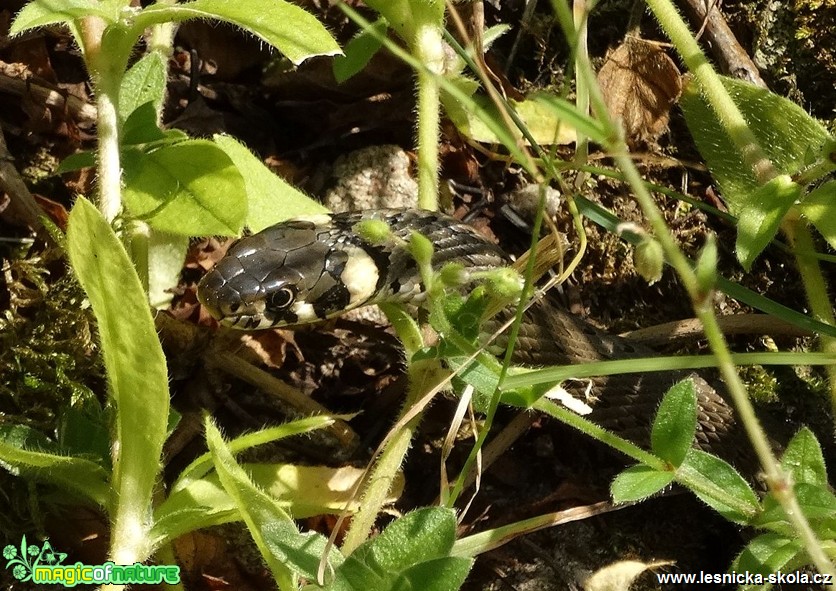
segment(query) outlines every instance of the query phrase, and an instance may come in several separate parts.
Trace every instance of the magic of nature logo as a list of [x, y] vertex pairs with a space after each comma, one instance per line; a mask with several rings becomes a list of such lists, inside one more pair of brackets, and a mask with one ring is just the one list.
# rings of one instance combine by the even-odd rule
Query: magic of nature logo
[[37, 584], [61, 584], [67, 587], [73, 587], [78, 584], [129, 584], [133, 585], [166, 583], [175, 584], [180, 582], [180, 568], [175, 565], [148, 565], [137, 563], [130, 565], [117, 565], [111, 562], [95, 565], [78, 562], [71, 564], [62, 564], [67, 557], [66, 553], [56, 551], [47, 539], [41, 545], [28, 543], [24, 534], [18, 547], [9, 543], [3, 549], [3, 558], [7, 560], [6, 569], [11, 569], [14, 578], [22, 582], [32, 581]]

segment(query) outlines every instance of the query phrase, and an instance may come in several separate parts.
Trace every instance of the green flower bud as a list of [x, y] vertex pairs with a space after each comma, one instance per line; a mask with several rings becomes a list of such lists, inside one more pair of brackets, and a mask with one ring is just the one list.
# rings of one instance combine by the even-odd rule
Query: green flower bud
[[639, 275], [643, 278], [651, 285], [658, 281], [661, 278], [665, 259], [663, 250], [661, 245], [653, 236], [646, 235], [639, 244], [635, 247], [634, 254], [634, 265]]
[[387, 242], [392, 236], [391, 229], [387, 223], [381, 220], [373, 219], [367, 219], [359, 222], [354, 225], [354, 231], [365, 240], [373, 244], [381, 244]]
[[440, 279], [445, 286], [454, 287], [460, 286], [466, 283], [470, 280], [471, 276], [470, 272], [462, 265], [458, 263], [448, 263], [440, 270]]
[[714, 288], [716, 280], [717, 252], [716, 238], [713, 233], [708, 235], [697, 261], [695, 271], [696, 273], [697, 285], [702, 300], [710, 295]]
[[509, 302], [517, 299], [521, 294], [524, 284], [523, 279], [517, 271], [509, 267], [503, 267], [490, 271], [486, 272], [484, 278], [486, 287], [491, 295], [503, 301]]
[[428, 269], [431, 265], [432, 257], [434, 250], [433, 244], [428, 238], [417, 232], [411, 232], [409, 244], [409, 250], [416, 261], [419, 267], [426, 266]]

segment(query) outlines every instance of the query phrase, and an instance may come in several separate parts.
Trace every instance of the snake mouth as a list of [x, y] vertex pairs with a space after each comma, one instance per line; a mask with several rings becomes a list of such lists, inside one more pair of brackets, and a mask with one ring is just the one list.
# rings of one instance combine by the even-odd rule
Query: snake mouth
[[250, 331], [255, 330], [272, 328], [275, 324], [263, 316], [248, 314], [241, 315], [230, 315], [222, 317], [217, 321], [222, 325], [231, 328]]

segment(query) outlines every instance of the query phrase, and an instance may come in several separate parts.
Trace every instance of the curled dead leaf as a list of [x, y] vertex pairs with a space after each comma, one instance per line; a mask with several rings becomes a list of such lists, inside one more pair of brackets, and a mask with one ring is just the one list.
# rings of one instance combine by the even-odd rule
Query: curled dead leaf
[[598, 80], [611, 115], [622, 123], [629, 146], [652, 144], [667, 130], [670, 109], [677, 100], [682, 90], [681, 74], [672, 59], [655, 44], [636, 38], [629, 37], [610, 54], [598, 74]]

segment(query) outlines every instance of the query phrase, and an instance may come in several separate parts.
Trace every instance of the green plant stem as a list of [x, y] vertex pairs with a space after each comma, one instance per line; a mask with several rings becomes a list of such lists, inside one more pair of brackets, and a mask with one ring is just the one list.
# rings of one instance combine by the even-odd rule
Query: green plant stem
[[[701, 91], [728, 135], [739, 151], [745, 164], [751, 168], [759, 184], [763, 186], [777, 176], [778, 172], [762, 149], [739, 109], [729, 95], [716, 72], [710, 64], [679, 14], [669, 0], [647, 0], [648, 5], [656, 16], [660, 24], [674, 44], [688, 67], [692, 71]], [[815, 260], [807, 254], [815, 252], [814, 244], [805, 223], [790, 212], [782, 224], [782, 229], [795, 249], [796, 260], [803, 282], [808, 302], [817, 320], [834, 326], [833, 310], [827, 295], [827, 287], [822, 273]], [[836, 367], [828, 366], [828, 373], [832, 407], [836, 412]], [[836, 352], [836, 339], [821, 335], [821, 350], [830, 353]], [[826, 167], [833, 166], [829, 162]]]
[[[518, 306], [508, 338], [508, 344], [503, 362], [500, 369], [496, 388], [491, 397], [482, 428], [478, 435], [474, 446], [464, 464], [453, 488], [447, 500], [447, 505], [452, 506], [463, 492], [467, 482], [468, 476], [476, 461], [479, 453], [486, 441], [501, 401], [501, 386], [505, 379], [512, 361], [514, 346], [517, 341], [524, 312], [524, 306]], [[527, 259], [525, 274], [525, 280], [519, 301], [526, 302], [530, 298], [534, 289], [533, 280], [536, 257], [532, 256]], [[541, 184], [539, 192], [539, 203], [532, 231], [532, 249], [540, 233], [545, 207], [545, 184]]]
[[[635, 198], [641, 207], [666, 255], [668, 261], [674, 268], [694, 305], [695, 311], [702, 323], [712, 351], [717, 357], [721, 373], [744, 426], [767, 476], [768, 485], [801, 538], [810, 557], [821, 573], [834, 573], [833, 565], [827, 558], [801, 510], [793, 493], [791, 483], [772, 453], [765, 434], [758, 421], [744, 386], [735, 368], [727, 344], [714, 315], [711, 293], [702, 293], [695, 273], [684, 254], [680, 251], [663, 217], [643, 183], [639, 173], [630, 157], [621, 131], [611, 121], [599, 87], [594, 82], [594, 74], [590, 64], [585, 62], [579, 75], [585, 76], [589, 85], [594, 112], [611, 132], [607, 147], [633, 190]], [[704, 91], [715, 110], [729, 109], [719, 116], [744, 155], [744, 161], [750, 165], [761, 183], [767, 182], [776, 175], [774, 169], [763, 153], [748, 126], [703, 54], [676, 10], [668, 0], [647, 0], [648, 4], [700, 83], [708, 86]]]
[[[168, 21], [152, 26], [149, 34], [147, 52], [158, 52], [166, 57], [170, 57], [173, 52], [173, 40], [179, 25], [178, 23]], [[160, 5], [175, 6], [178, 0], [157, 0], [155, 4]]]
[[768, 487], [785, 512], [786, 516], [799, 536], [812, 562], [821, 574], [829, 574], [832, 580], [836, 579], [836, 570], [824, 551], [820, 542], [808, 522], [793, 491], [793, 483], [772, 454], [770, 445], [756, 417], [755, 412], [732, 361], [724, 338], [712, 309], [707, 308], [698, 313], [711, 349], [720, 360], [720, 372], [734, 401], [736, 409], [765, 471]]
[[417, 69], [417, 136], [418, 158], [418, 205], [420, 209], [436, 210], [438, 206], [440, 114], [440, 93], [438, 77], [444, 70], [444, 54], [441, 29], [434, 24], [425, 24], [418, 28], [414, 45], [414, 54], [425, 67]]
[[[369, 484], [364, 493], [362, 502], [358, 511], [353, 517], [341, 549], [345, 555], [349, 555], [369, 537], [377, 517], [385, 502], [395, 476], [400, 468], [410, 446], [414, 433], [424, 414], [419, 412], [409, 420], [396, 432], [392, 434], [376, 462], [367, 480]], [[447, 378], [447, 374], [440, 375], [434, 362], [423, 363], [419, 362], [409, 365], [409, 383], [405, 402], [398, 419], [397, 425], [429, 391]]]
[[[104, 46], [103, 42], [105, 29], [104, 21], [95, 17], [84, 18], [81, 25], [82, 44], [86, 62], [93, 82], [96, 94], [98, 149], [97, 153], [98, 185], [98, 207], [108, 222], [113, 222], [121, 210], [121, 169], [119, 145], [119, 122], [117, 112], [121, 77], [124, 72], [133, 38], [126, 50], [115, 43]], [[128, 45], [124, 39], [122, 45]]]
[[97, 85], [98, 92], [96, 101], [98, 112], [97, 120], [98, 144], [98, 201], [99, 207], [107, 221], [113, 222], [121, 210], [121, 170], [118, 133], [118, 121], [116, 105], [118, 101], [118, 94], [103, 89], [101, 85]]
[[[782, 228], [790, 243], [796, 258], [796, 263], [802, 280], [813, 317], [820, 322], [831, 325], [836, 325], [836, 320], [828, 294], [827, 284], [817, 261], [810, 254], [815, 252], [815, 247], [809, 227], [803, 219], [795, 216], [791, 212], [782, 224]], [[828, 373], [832, 408], [836, 417], [836, 365], [829, 365], [825, 367]], [[819, 337], [822, 352], [836, 356], [836, 338], [822, 334]]]
[[[580, 71], [581, 60], [588, 60], [588, 30], [587, 23], [588, 9], [586, 0], [573, 0], [573, 23], [577, 36], [572, 46], [575, 53], [575, 72]], [[576, 76], [576, 107], [584, 115], [589, 115], [589, 91], [583, 77]], [[577, 130], [576, 148], [573, 161], [578, 165], [583, 165], [588, 161], [589, 142], [588, 138]], [[576, 189], [580, 189], [587, 178], [586, 174], [577, 174], [574, 185]]]
[[662, 245], [668, 259], [674, 267], [693, 302], [697, 316], [702, 323], [710, 347], [717, 359], [719, 368], [727, 389], [766, 475], [768, 486], [800, 537], [810, 558], [821, 573], [834, 574], [834, 567], [825, 554], [802, 511], [793, 492], [791, 482], [772, 453], [768, 440], [761, 427], [744, 386], [736, 370], [728, 347], [711, 306], [711, 294], [700, 294], [695, 273], [677, 246], [652, 198], [643, 185], [639, 174], [622, 143], [615, 152], [615, 158], [632, 188], [636, 198], [650, 222], [656, 237]]
[[676, 8], [670, 0], [646, 0], [647, 5], [654, 14], [665, 33], [670, 39], [696, 81], [707, 101], [714, 111], [719, 121], [739, 151], [745, 164], [751, 168], [759, 184], [764, 185], [778, 175], [772, 162], [760, 146], [742, 114], [722, 83], [721, 79], [710, 63]]
[[542, 412], [574, 428], [595, 438], [635, 460], [660, 471], [670, 469], [666, 462], [636, 445], [610, 432], [585, 418], [547, 398], [542, 398], [533, 403], [531, 408]]
[[[713, 311], [711, 294], [701, 293], [695, 274], [683, 253], [679, 250], [662, 216], [642, 182], [639, 173], [627, 152], [626, 145], [619, 139], [610, 148], [618, 165], [622, 170], [668, 259], [675, 269], [694, 304], [695, 311], [702, 324], [710, 347], [717, 359], [720, 371], [740, 418], [766, 474], [768, 485], [801, 538], [809, 555], [820, 572], [829, 574], [834, 572], [833, 566], [827, 558], [799, 506], [788, 477], [773, 455], [767, 438], [761, 427], [742, 381], [735, 368], [726, 342]], [[594, 97], [599, 117], [606, 117], [602, 99], [599, 95]]]
[[[609, 376], [614, 375], [660, 371], [691, 370], [718, 366], [719, 362], [714, 355], [685, 355], [681, 356], [642, 358], [598, 361], [569, 366], [557, 366], [531, 370], [518, 370], [503, 381], [502, 388], [508, 390], [539, 384], [550, 384], [573, 378], [580, 379], [604, 375]], [[813, 365], [832, 365], [836, 359], [833, 354], [817, 352], [810, 353], [798, 352], [762, 352], [760, 353], [731, 353], [732, 360], [735, 365], [763, 365], [786, 366]]]

